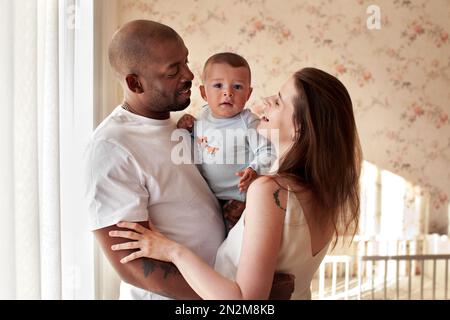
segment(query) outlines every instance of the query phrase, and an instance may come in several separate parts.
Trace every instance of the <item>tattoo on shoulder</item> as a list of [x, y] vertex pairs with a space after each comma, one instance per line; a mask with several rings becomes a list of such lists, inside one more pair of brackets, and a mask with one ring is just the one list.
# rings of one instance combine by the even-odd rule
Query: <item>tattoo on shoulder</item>
[[166, 279], [169, 274], [177, 275], [180, 274], [180, 273], [174, 264], [158, 261], [151, 259], [143, 259], [143, 266], [144, 276], [147, 277], [152, 273], [158, 268], [162, 269], [164, 272], [164, 279]]
[[279, 199], [279, 193], [281, 189], [280, 187], [278, 190], [273, 193], [274, 200], [276, 204], [281, 210], [286, 211], [286, 208], [283, 208], [281, 205], [281, 203]]

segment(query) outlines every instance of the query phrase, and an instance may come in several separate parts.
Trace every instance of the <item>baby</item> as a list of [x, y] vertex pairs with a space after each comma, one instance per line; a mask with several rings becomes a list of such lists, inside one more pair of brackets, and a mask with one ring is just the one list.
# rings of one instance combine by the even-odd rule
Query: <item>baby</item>
[[259, 118], [248, 109], [243, 109], [252, 92], [250, 67], [247, 61], [239, 55], [232, 53], [226, 52], [213, 55], [206, 62], [203, 70], [202, 79], [203, 83], [200, 87], [201, 96], [208, 104], [202, 110], [198, 119], [186, 114], [178, 122], [177, 127], [186, 129], [193, 133], [196, 163], [200, 164], [198, 168], [223, 207], [225, 217], [229, 224], [229, 229], [237, 221], [245, 207], [245, 192], [250, 184], [257, 176], [268, 172], [276, 158], [275, 149], [268, 140], [256, 132], [256, 128], [259, 123]]

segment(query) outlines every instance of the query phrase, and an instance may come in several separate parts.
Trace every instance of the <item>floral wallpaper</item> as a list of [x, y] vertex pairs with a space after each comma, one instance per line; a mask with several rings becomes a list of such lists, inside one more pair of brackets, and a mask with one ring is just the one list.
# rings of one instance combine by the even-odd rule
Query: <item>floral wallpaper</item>
[[[251, 66], [254, 91], [248, 106], [254, 105], [262, 97], [274, 94], [287, 78], [295, 71], [306, 66], [318, 67], [337, 76], [347, 87], [352, 97], [365, 159], [383, 169], [389, 170], [422, 187], [430, 196], [430, 232], [447, 233], [450, 190], [450, 18], [450, 1], [446, 0], [295, 0], [289, 1], [267, 0], [225, 0], [221, 1], [199, 0], [119, 0], [119, 25], [134, 19], [151, 19], [170, 25], [182, 36], [190, 52], [190, 66], [196, 77], [193, 85], [198, 86], [203, 63], [211, 54], [222, 51], [234, 51], [247, 58]], [[367, 10], [371, 4], [379, 9], [380, 29], [369, 29], [367, 22], [372, 20], [373, 12]], [[195, 114], [204, 103], [198, 92], [194, 92], [189, 111]]]

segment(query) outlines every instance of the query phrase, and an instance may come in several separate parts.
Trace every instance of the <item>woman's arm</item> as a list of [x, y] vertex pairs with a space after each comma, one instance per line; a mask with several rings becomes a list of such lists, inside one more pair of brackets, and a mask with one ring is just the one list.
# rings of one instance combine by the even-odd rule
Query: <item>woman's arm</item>
[[280, 190], [274, 181], [265, 177], [256, 180], [250, 187], [247, 194], [247, 204], [242, 249], [237, 274], [236, 281], [232, 281], [218, 273], [190, 250], [170, 240], [150, 226], [150, 230], [136, 224], [125, 222], [120, 223], [119, 226], [135, 230], [139, 233], [124, 231], [113, 231], [109, 235], [129, 238], [137, 241], [113, 246], [112, 250], [133, 249], [140, 249], [120, 261], [124, 263], [140, 257], [148, 257], [159, 260], [173, 262], [191, 287], [196, 291], [199, 296], [205, 299], [268, 299], [272, 283], [281, 241], [281, 236], [284, 217], [284, 209], [286, 205], [286, 193]]
[[282, 238], [282, 230], [284, 221], [287, 198], [287, 193], [278, 186], [273, 179], [265, 177], [260, 177], [253, 182], [250, 186], [247, 195], [247, 200], [243, 241], [236, 279], [245, 297], [249, 299], [268, 299], [272, 285], [273, 277], [275, 270]]

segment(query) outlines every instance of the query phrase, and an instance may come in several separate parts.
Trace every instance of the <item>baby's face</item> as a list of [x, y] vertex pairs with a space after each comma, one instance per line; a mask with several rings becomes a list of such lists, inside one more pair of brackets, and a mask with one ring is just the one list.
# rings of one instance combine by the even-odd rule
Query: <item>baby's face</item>
[[207, 67], [204, 82], [204, 86], [200, 87], [203, 98], [207, 101], [214, 117], [219, 118], [229, 118], [234, 116], [241, 112], [249, 98], [252, 90], [250, 86], [250, 77], [248, 69], [241, 67], [236, 68], [224, 63], [215, 63]]

